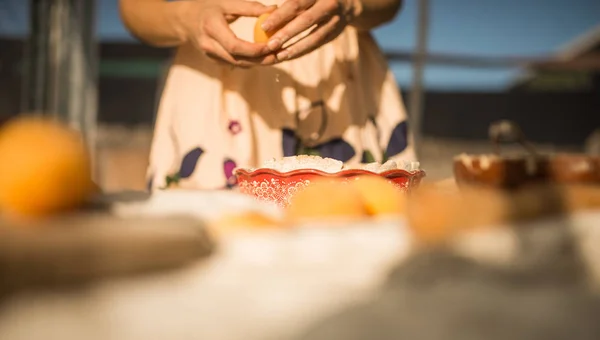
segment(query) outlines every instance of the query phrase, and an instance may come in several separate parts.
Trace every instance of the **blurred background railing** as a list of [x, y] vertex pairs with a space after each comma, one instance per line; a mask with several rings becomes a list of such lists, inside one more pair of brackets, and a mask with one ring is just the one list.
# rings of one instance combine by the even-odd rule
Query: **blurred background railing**
[[[421, 146], [421, 157], [426, 162], [433, 158], [446, 159], [452, 152], [485, 143], [488, 123], [500, 119], [510, 119], [519, 123], [533, 142], [559, 147], [581, 148], [586, 140], [600, 125], [600, 0], [477, 1], [473, 0], [405, 0], [403, 10], [394, 22], [374, 32], [387, 57], [400, 86]], [[119, 19], [116, 0], [79, 1], [75, 0], [1, 0], [0, 5], [0, 119], [4, 120], [22, 111], [45, 110], [59, 114], [90, 133], [97, 154], [99, 179], [108, 189], [142, 188], [147, 155], [158, 94], [172, 51], [147, 47], [137, 42], [127, 33]], [[453, 143], [458, 146], [442, 152], [437, 150]]]

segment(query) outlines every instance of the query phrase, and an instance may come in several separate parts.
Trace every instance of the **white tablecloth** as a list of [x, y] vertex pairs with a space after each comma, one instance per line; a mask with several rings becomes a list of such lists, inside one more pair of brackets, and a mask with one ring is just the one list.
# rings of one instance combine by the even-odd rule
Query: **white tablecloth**
[[[207, 260], [182, 270], [149, 277], [106, 282], [82, 289], [51, 293], [24, 294], [13, 297], [2, 306], [0, 312], [0, 339], [20, 340], [25, 339], [66, 340], [70, 339], [135, 340], [173, 339], [232, 340], [283, 340], [324, 317], [369, 297], [376, 292], [391, 268], [409, 253], [410, 235], [401, 219], [331, 228], [321, 228], [314, 226], [290, 230], [257, 231], [232, 235], [224, 239], [217, 254]], [[280, 213], [276, 208], [258, 204], [247, 197], [230, 192], [193, 193], [184, 191], [156, 195], [150, 201], [117, 205], [115, 212], [123, 216], [191, 213], [202, 218], [213, 219], [233, 210], [259, 210], [274, 214]], [[509, 261], [516, 253], [512, 229], [505, 228], [469, 235], [455, 244], [463, 254], [492, 263]], [[600, 283], [600, 246], [600, 213], [586, 213], [575, 216], [568, 224], [578, 235], [579, 243], [593, 275]], [[543, 229], [554, 220], [540, 221]]]
[[[305, 227], [301, 229], [240, 233], [225, 238], [212, 258], [182, 270], [149, 277], [106, 282], [82, 289], [50, 293], [24, 294], [12, 297], [0, 310], [0, 339], [43, 339], [48, 340], [87, 339], [120, 340], [187, 339], [220, 340], [283, 339], [303, 329], [313, 322], [355, 302], [368, 298], [385, 279], [390, 268], [409, 252], [409, 237], [400, 219], [336, 228]], [[273, 207], [262, 205], [231, 192], [212, 192], [206, 193], [174, 192], [155, 196], [150, 201], [118, 205], [114, 211], [123, 216], [141, 214], [147, 215], [187, 213], [210, 219], [232, 210], [259, 210], [274, 214], [280, 213]]]

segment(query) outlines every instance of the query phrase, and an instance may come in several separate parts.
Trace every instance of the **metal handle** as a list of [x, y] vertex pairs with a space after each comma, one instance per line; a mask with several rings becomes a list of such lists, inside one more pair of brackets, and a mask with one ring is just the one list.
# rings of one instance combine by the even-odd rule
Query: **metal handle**
[[500, 155], [500, 143], [515, 143], [520, 144], [532, 157], [537, 157], [540, 155], [526, 138], [520, 127], [514, 122], [506, 120], [502, 120], [490, 124], [488, 133], [496, 154]]

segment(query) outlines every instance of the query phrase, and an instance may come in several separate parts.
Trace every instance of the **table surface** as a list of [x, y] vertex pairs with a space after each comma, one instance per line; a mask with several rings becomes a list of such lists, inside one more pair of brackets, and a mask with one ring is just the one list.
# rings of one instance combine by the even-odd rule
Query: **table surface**
[[[287, 339], [327, 316], [373, 296], [394, 266], [408, 256], [410, 249], [410, 236], [402, 218], [360, 223], [339, 228], [324, 228], [312, 226], [290, 230], [268, 230], [232, 234], [222, 240], [215, 255], [181, 270], [144, 277], [108, 281], [68, 291], [40, 292], [13, 296], [3, 304], [0, 310], [0, 339], [102, 339], [106, 340], [201, 339], [233, 340], [238, 339]], [[233, 209], [259, 210], [274, 214], [280, 213], [274, 207], [262, 205], [231, 192], [194, 193], [184, 191], [155, 196], [147, 201], [131, 202], [115, 205], [114, 213], [122, 216], [182, 214], [186, 212], [200, 218], [214, 218]], [[464, 241], [461, 246], [465, 253], [492, 261], [504, 261], [511, 252], [511, 240], [498, 234]], [[578, 216], [572, 225], [579, 226], [600, 225], [600, 213]], [[596, 247], [588, 246], [591, 256], [598, 256]], [[600, 233], [595, 232], [589, 240], [600, 240]]]

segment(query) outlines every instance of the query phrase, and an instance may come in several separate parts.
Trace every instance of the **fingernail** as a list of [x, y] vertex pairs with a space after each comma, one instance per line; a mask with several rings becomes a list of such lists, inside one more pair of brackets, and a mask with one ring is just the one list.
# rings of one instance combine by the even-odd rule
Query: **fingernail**
[[271, 25], [267, 24], [269, 23], [263, 22], [261, 25], [261, 29], [266, 32], [267, 32], [271, 29]]
[[283, 50], [285, 51], [282, 51], [276, 55], [276, 58], [281, 61], [288, 59], [289, 55], [289, 52], [287, 50]]
[[273, 39], [269, 41], [267, 45], [268, 47], [271, 51], [274, 51], [280, 48], [280, 40], [278, 39]]

